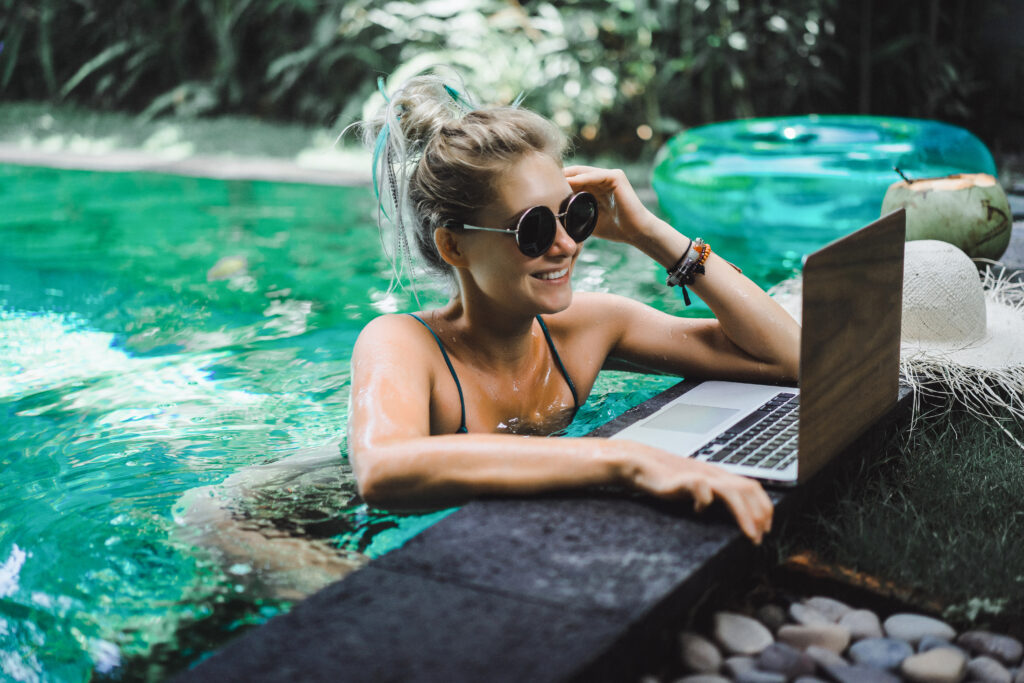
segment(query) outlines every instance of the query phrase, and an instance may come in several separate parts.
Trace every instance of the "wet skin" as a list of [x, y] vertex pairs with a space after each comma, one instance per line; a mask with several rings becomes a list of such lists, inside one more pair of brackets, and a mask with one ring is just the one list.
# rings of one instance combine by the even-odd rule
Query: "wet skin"
[[[709, 304], [717, 319], [674, 318], [635, 301], [609, 294], [572, 292], [570, 278], [581, 249], [559, 224], [555, 241], [547, 253], [531, 258], [520, 253], [512, 236], [491, 232], [438, 229], [434, 236], [441, 256], [455, 269], [459, 292], [445, 308], [419, 313], [443, 341], [465, 392], [468, 434], [454, 434], [461, 420], [458, 392], [431, 334], [413, 318], [403, 315], [381, 316], [363, 329], [354, 349], [349, 454], [364, 498], [374, 506], [411, 508], [444, 505], [487, 494], [530, 494], [548, 490], [612, 484], [669, 499], [690, 499], [697, 510], [717, 498], [725, 501], [744, 533], [758, 544], [771, 525], [772, 505], [759, 484], [706, 463], [682, 458], [636, 442], [588, 438], [528, 439], [506, 432], [549, 433], [565, 425], [572, 413], [572, 397], [534, 318], [542, 314], [582, 401], [589, 395], [599, 371], [610, 361], [623, 360], [659, 371], [695, 377], [764, 381], [796, 379], [800, 328], [758, 287], [713, 253], [693, 289]], [[474, 225], [511, 228], [527, 208], [541, 204], [558, 213], [567, 196], [586, 189], [601, 202], [594, 237], [632, 244], [666, 268], [677, 262], [689, 240], [643, 207], [622, 172], [579, 166], [564, 168], [548, 156], [535, 154], [523, 158], [505, 172], [495, 201], [478, 212]]]

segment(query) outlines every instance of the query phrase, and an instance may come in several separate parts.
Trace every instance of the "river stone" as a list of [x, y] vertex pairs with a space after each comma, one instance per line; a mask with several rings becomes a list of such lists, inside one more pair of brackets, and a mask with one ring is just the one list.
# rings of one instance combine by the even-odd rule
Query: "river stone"
[[837, 624], [821, 624], [808, 626], [787, 624], [780, 628], [777, 635], [779, 640], [798, 649], [804, 650], [811, 645], [815, 645], [829, 649], [837, 653], [842, 653], [850, 643], [850, 634], [847, 629]]
[[904, 659], [914, 654], [913, 648], [905, 641], [888, 638], [868, 638], [857, 642], [850, 646], [848, 655], [855, 664], [860, 664], [880, 669], [896, 670]]
[[744, 672], [756, 668], [756, 661], [753, 657], [739, 656], [734, 656], [726, 659], [724, 663], [724, 669], [730, 676], [735, 677]]
[[764, 625], [752, 618], [739, 614], [727, 612], [717, 612], [713, 618], [713, 632], [715, 640], [730, 654], [755, 655], [759, 653], [774, 641], [772, 634]]
[[886, 671], [861, 665], [827, 666], [826, 671], [831, 679], [837, 683], [901, 683], [901, 679], [897, 676]]
[[837, 622], [846, 614], [853, 610], [852, 608], [844, 603], [828, 597], [820, 596], [815, 596], [804, 601], [804, 604], [829, 618], [833, 623]]
[[814, 676], [801, 676], [795, 679], [793, 683], [829, 683], [824, 680]]
[[691, 632], [682, 632], [680, 636], [681, 656], [684, 666], [692, 672], [703, 673], [713, 673], [718, 671], [721, 667], [723, 660], [722, 656], [717, 647], [709, 640], [701, 635]]
[[813, 674], [815, 670], [815, 661], [806, 654], [784, 643], [774, 643], [760, 653], [757, 659], [757, 668], [763, 671], [775, 672], [783, 675], [788, 679], [803, 675]]
[[788, 679], [785, 675], [774, 672], [763, 671], [756, 669], [750, 669], [739, 674], [734, 679], [736, 683], [787, 683]]
[[922, 615], [905, 613], [890, 616], [884, 623], [885, 634], [890, 637], [904, 640], [915, 645], [924, 637], [930, 635], [948, 640], [952, 640], [956, 635], [956, 631], [950, 626], [944, 622], [934, 618]]
[[965, 677], [967, 661], [961, 654], [953, 650], [945, 648], [936, 648], [923, 653], [919, 653], [906, 658], [903, 662], [900, 669], [903, 676], [914, 683], [958, 683]]
[[691, 674], [678, 679], [673, 683], [731, 683], [730, 679], [720, 675], [714, 674]]
[[943, 648], [952, 649], [961, 653], [968, 658], [968, 653], [963, 649], [947, 640], [933, 636], [925, 636], [917, 645], [918, 652], [924, 652], [938, 648]]
[[1012, 683], [1012, 676], [1009, 670], [1004, 667], [999, 661], [987, 656], [980, 656], [972, 659], [967, 663], [967, 672], [970, 680], [982, 683]]
[[814, 645], [805, 648], [805, 652], [820, 668], [825, 669], [830, 666], [842, 666], [850, 664], [844, 658], [832, 650]]
[[801, 603], [792, 603], [789, 608], [789, 615], [792, 620], [798, 624], [804, 625], [827, 624], [835, 623], [835, 621], [813, 608]]
[[981, 655], [986, 655], [998, 660], [1008, 666], [1015, 666], [1021, 659], [1024, 649], [1024, 645], [1018, 640], [1012, 637], [979, 630], [964, 632], [956, 639], [956, 643], [966, 648], [974, 654]]
[[1024, 683], [1024, 667], [1022, 667], [1016, 671], [1013, 679], [1013, 683]]
[[845, 614], [839, 619], [838, 624], [848, 629], [851, 635], [851, 639], [855, 641], [867, 638], [880, 638], [884, 636], [879, 618], [874, 612], [864, 609], [852, 610]]
[[773, 633], [786, 622], [786, 611], [779, 605], [769, 603], [762, 606], [757, 610], [756, 615], [757, 619]]

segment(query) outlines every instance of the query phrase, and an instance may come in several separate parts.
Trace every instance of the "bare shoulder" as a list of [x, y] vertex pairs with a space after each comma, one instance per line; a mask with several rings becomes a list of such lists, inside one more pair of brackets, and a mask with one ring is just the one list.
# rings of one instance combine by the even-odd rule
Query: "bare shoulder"
[[573, 295], [573, 302], [566, 310], [550, 316], [544, 316], [550, 325], [567, 334], [578, 329], [605, 329], [611, 331], [619, 331], [636, 321], [638, 316], [642, 316], [647, 312], [656, 312], [653, 308], [641, 302], [617, 294], [598, 292], [578, 292]]
[[433, 341], [427, 328], [412, 316], [404, 314], [387, 314], [375, 318], [365, 325], [358, 336], [353, 351], [353, 359], [381, 358], [411, 360], [432, 350]]

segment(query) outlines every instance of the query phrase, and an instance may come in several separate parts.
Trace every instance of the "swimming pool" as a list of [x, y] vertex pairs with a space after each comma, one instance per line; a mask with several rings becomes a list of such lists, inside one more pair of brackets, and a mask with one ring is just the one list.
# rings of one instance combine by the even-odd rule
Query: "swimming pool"
[[[244, 561], [225, 562], [185, 536], [176, 521], [183, 494], [220, 483], [242, 469], [300, 455], [329, 464], [301, 477], [273, 481], [246, 500], [244, 512], [278, 535], [319, 539], [356, 560], [386, 552], [447, 513], [397, 516], [361, 504], [344, 458], [350, 347], [362, 326], [376, 314], [417, 309], [408, 292], [388, 292], [390, 273], [379, 245], [370, 188], [212, 180], [143, 173], [105, 173], [0, 165], [0, 435], [0, 678], [52, 681], [160, 677], [196, 661], [245, 629], [289, 608], [289, 598], [259, 582]], [[621, 245], [593, 243], [580, 258], [575, 279], [577, 289], [616, 291], [676, 313], [684, 308], [656, 265]], [[604, 372], [569, 433], [582, 434], [674, 383], [676, 379]], [[418, 294], [424, 307], [444, 301], [444, 293], [421, 281]], [[757, 265], [734, 253], [732, 258], [748, 269]]]

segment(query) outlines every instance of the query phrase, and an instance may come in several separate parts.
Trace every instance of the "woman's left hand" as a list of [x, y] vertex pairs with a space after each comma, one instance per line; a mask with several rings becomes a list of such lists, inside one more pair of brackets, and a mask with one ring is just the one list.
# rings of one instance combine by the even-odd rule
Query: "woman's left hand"
[[641, 202], [622, 170], [575, 165], [564, 168], [565, 176], [574, 192], [586, 191], [595, 195], [599, 203], [598, 215], [600, 216], [593, 235], [604, 239], [635, 244], [637, 237], [647, 234], [658, 220]]

